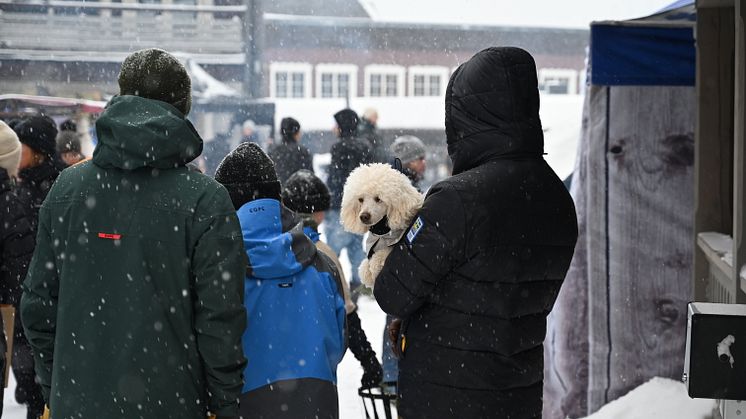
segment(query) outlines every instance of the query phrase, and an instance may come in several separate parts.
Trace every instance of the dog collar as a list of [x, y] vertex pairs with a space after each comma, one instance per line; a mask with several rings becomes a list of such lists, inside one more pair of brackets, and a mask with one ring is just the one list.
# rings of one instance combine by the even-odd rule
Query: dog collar
[[380, 236], [384, 235], [392, 231], [388, 224], [388, 219], [385, 215], [379, 222], [369, 227], [369, 231], [374, 234]]

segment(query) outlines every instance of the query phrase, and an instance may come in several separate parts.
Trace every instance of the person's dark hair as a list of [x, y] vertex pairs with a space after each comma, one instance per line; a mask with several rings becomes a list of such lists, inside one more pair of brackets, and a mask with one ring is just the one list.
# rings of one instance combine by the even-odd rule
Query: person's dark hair
[[294, 137], [297, 132], [300, 131], [300, 123], [295, 119], [291, 117], [287, 117], [282, 119], [280, 126], [280, 130], [281, 136], [283, 141], [288, 142], [294, 141]]
[[357, 133], [357, 129], [359, 121], [359, 116], [351, 109], [347, 108], [337, 112], [334, 116], [334, 118], [340, 131], [340, 136], [343, 137], [355, 136]]

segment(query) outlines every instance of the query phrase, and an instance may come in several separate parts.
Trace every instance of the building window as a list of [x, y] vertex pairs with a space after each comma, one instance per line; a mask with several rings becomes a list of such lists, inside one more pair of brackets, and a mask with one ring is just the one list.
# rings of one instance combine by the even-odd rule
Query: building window
[[405, 72], [404, 67], [392, 65], [372, 65], [365, 68], [365, 92], [367, 96], [374, 97], [394, 97], [403, 96], [404, 92], [404, 76]]
[[345, 98], [349, 96], [356, 96], [357, 70], [357, 66], [345, 64], [320, 64], [316, 66], [316, 96], [322, 98]]
[[409, 68], [409, 96], [440, 96], [444, 94], [448, 77], [448, 68], [437, 66], [413, 66]]
[[270, 96], [278, 98], [301, 98], [310, 97], [310, 83], [311, 65], [303, 63], [283, 63], [275, 62], [270, 64]]
[[570, 69], [565, 69], [548, 68], [544, 69], [539, 69], [538, 76], [539, 89], [542, 93], [549, 94], [578, 94], [578, 71]]

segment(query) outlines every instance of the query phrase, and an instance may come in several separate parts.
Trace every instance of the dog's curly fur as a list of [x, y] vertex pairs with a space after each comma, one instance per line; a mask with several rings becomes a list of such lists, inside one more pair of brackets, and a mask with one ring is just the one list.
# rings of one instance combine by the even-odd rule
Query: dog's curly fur
[[398, 241], [423, 203], [423, 196], [412, 185], [405, 175], [386, 164], [375, 163], [361, 166], [351, 172], [344, 185], [340, 216], [341, 224], [346, 231], [362, 235], [369, 232], [369, 228], [379, 222], [384, 216], [388, 216], [388, 225], [392, 232], [381, 237], [370, 232], [366, 241], [366, 252], [375, 244], [374, 253], [371, 258], [363, 261], [358, 269], [363, 284], [371, 288], [387, 257], [391, 250], [390, 246]]

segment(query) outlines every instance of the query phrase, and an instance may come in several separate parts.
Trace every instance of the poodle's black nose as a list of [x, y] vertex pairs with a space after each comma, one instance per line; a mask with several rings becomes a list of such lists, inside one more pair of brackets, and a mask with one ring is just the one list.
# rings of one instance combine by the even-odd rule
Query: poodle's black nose
[[371, 217], [369, 213], [365, 212], [364, 212], [360, 214], [360, 219], [363, 223], [368, 224], [370, 221]]

